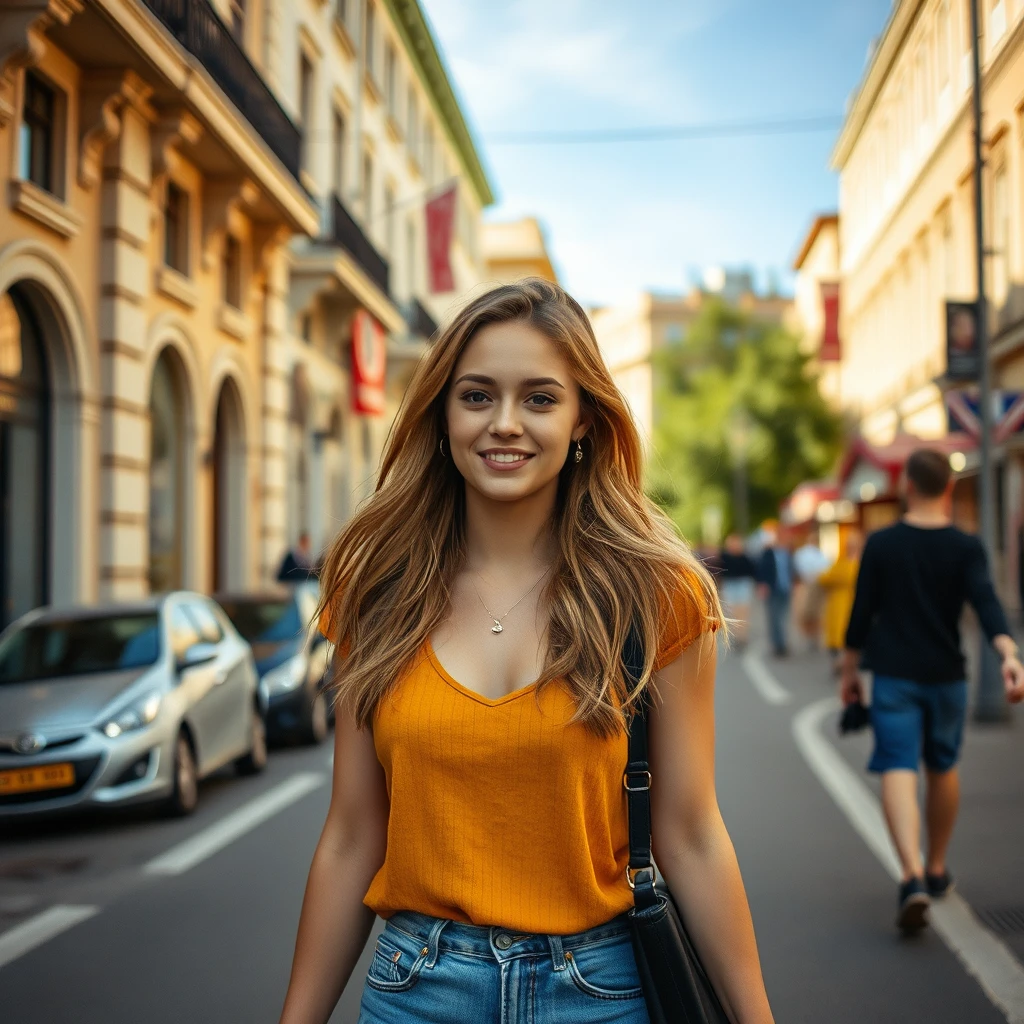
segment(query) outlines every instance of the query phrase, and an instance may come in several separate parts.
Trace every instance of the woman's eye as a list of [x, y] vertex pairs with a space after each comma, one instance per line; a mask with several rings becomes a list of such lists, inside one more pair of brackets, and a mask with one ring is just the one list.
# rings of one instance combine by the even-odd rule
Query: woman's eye
[[462, 400], [470, 404], [480, 404], [483, 402], [488, 400], [488, 396], [484, 392], [478, 391], [470, 391], [462, 394]]
[[529, 403], [541, 406], [546, 406], [555, 404], [556, 400], [551, 396], [537, 393], [539, 394], [532, 395], [528, 400]]

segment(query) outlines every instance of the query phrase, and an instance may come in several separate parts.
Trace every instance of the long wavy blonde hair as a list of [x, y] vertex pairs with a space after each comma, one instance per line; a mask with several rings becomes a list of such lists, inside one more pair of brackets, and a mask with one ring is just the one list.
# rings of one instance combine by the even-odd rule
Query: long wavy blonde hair
[[[552, 527], [559, 551], [543, 596], [550, 610], [545, 666], [537, 688], [562, 679], [576, 701], [576, 718], [601, 735], [615, 734], [650, 679], [659, 641], [681, 586], [690, 588], [695, 608], [705, 610], [709, 627], [723, 622], [714, 582], [659, 509], [642, 493], [642, 443], [627, 406], [605, 365], [585, 310], [561, 288], [538, 278], [498, 287], [470, 302], [441, 333], [416, 370], [389, 435], [375, 491], [342, 530], [327, 555], [321, 574], [321, 611], [326, 608], [331, 639], [338, 643], [332, 684], [338, 704], [352, 712], [361, 728], [370, 721], [379, 703], [421, 654], [426, 639], [448, 613], [452, 584], [466, 557], [464, 478], [438, 448], [445, 431], [445, 401], [456, 362], [477, 331], [489, 323], [527, 322], [555, 343], [577, 382], [589, 428], [584, 439], [585, 458], [578, 465], [568, 458], [561, 473]], [[645, 663], [640, 681], [629, 680], [621, 665], [621, 652], [632, 624], [643, 644]]]

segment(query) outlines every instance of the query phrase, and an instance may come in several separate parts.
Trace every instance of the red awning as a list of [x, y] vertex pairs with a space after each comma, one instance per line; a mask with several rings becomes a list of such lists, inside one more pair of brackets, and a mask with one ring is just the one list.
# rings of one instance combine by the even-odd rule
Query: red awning
[[810, 481], [799, 484], [780, 505], [780, 519], [788, 525], [802, 525], [815, 519], [820, 505], [825, 502], [835, 502], [841, 497], [840, 486], [832, 481]]

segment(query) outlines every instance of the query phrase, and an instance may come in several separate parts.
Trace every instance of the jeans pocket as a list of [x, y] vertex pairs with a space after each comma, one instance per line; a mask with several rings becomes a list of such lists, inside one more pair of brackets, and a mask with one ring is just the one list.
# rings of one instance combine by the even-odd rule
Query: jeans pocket
[[578, 990], [594, 998], [627, 1000], [643, 998], [631, 942], [628, 936], [623, 939], [618, 939], [587, 945], [565, 952], [566, 974]]
[[394, 929], [387, 929], [378, 938], [366, 980], [367, 984], [380, 991], [404, 991], [412, 988], [418, 980], [428, 953], [427, 947], [417, 938]]

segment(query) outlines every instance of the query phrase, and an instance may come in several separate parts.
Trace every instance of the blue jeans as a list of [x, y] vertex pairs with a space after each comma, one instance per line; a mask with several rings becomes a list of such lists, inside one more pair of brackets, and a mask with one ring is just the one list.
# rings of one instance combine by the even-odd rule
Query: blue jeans
[[787, 631], [789, 616], [791, 595], [789, 591], [781, 591], [773, 589], [769, 593], [766, 603], [770, 637], [774, 654], [784, 654], [788, 649]]
[[967, 705], [967, 682], [923, 683], [875, 674], [872, 687], [871, 719], [875, 738], [875, 747], [868, 766], [869, 771], [881, 773], [897, 769], [917, 771], [922, 760], [931, 772], [945, 772], [955, 766], [959, 757]]
[[389, 919], [377, 942], [362, 997], [358, 1024], [649, 1024], [627, 925], [622, 917], [587, 931], [565, 936], [517, 934], [498, 927], [479, 927], [400, 910]]

